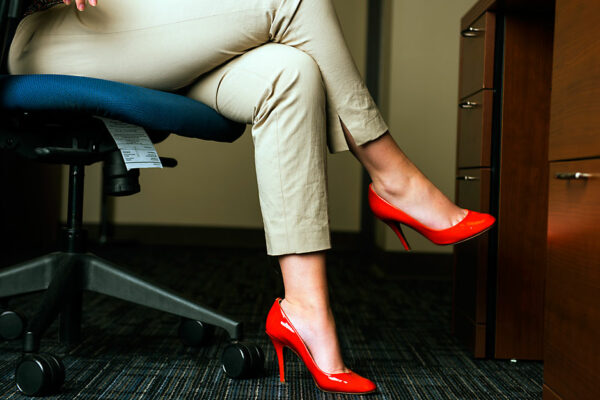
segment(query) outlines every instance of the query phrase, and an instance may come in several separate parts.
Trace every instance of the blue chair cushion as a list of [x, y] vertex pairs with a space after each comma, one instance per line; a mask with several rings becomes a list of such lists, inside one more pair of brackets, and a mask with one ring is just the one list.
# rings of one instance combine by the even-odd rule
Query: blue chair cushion
[[180, 95], [107, 80], [75, 76], [38, 74], [40, 75], [0, 75], [0, 108], [10, 111], [31, 112], [84, 113], [118, 120], [140, 126], [151, 130], [169, 132], [188, 137], [225, 142], [232, 142], [242, 135], [245, 125], [228, 120], [209, 107], [202, 103]]

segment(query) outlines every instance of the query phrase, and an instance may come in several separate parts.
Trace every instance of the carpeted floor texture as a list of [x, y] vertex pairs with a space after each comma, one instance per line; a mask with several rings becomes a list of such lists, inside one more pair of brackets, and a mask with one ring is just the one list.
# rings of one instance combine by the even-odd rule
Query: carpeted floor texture
[[[377, 383], [379, 392], [365, 396], [337, 395], [318, 391], [305, 367], [292, 352], [287, 352], [286, 384], [279, 383], [274, 351], [264, 332], [264, 318], [275, 297], [284, 294], [272, 260], [262, 250], [242, 250], [120, 245], [102, 251], [102, 255], [167, 286], [196, 301], [202, 302], [244, 322], [245, 339], [262, 346], [266, 358], [264, 375], [248, 380], [231, 380], [222, 372], [220, 355], [227, 342], [227, 333], [218, 329], [210, 344], [202, 348], [186, 348], [177, 337], [178, 317], [91, 293], [84, 294], [83, 342], [71, 349], [63, 349], [56, 342], [56, 322], [41, 343], [43, 350], [62, 357], [68, 373], [62, 393], [49, 399], [344, 399], [352, 398], [379, 399], [541, 399], [542, 362], [494, 360], [474, 360], [450, 334], [451, 302], [451, 282], [444, 280], [407, 278], [402, 272], [402, 265], [385, 268], [361, 263], [359, 257], [351, 253], [329, 254], [328, 261], [332, 300], [345, 360], [349, 367]], [[15, 364], [20, 356], [20, 341], [0, 342], [0, 400], [26, 399], [17, 391], [13, 381]], [[30, 316], [40, 300], [40, 295], [28, 295], [13, 300], [12, 307]]]

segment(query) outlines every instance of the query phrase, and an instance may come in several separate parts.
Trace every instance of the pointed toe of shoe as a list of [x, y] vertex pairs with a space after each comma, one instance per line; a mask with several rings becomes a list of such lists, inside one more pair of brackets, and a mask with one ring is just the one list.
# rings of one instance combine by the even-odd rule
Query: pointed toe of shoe
[[473, 211], [470, 211], [464, 221], [464, 228], [467, 233], [471, 233], [476, 234], [484, 231], [492, 227], [496, 220], [492, 215], [477, 212]]
[[352, 373], [356, 376], [355, 381], [356, 389], [355, 393], [370, 393], [376, 391], [377, 388], [375, 383], [372, 381], [368, 379], [354, 373]]
[[322, 379], [318, 384], [319, 388], [324, 391], [331, 392], [354, 394], [362, 394], [374, 392], [376, 389], [375, 383], [351, 371], [347, 373], [327, 374], [326, 379]]
[[433, 239], [434, 243], [443, 245], [456, 244], [465, 241], [485, 232], [493, 226], [496, 220], [493, 216], [485, 213], [481, 213], [469, 210], [465, 218], [456, 225], [445, 230], [436, 232], [435, 238]]

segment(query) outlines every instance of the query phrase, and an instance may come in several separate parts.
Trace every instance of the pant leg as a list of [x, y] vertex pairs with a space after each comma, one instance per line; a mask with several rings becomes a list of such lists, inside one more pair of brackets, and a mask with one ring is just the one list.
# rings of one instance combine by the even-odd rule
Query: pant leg
[[228, 118], [252, 124], [252, 134], [255, 150], [255, 162], [261, 209], [263, 218], [268, 254], [275, 255], [311, 252], [330, 248], [329, 223], [327, 203], [326, 170], [326, 137], [325, 95], [320, 71], [312, 58], [300, 51], [288, 46], [271, 43], [253, 49], [200, 78], [190, 89], [187, 96], [206, 103]]
[[101, 0], [96, 7], [87, 7], [84, 12], [77, 11], [74, 5], [61, 5], [27, 16], [20, 24], [11, 47], [9, 59], [10, 73], [52, 73], [85, 76], [117, 81], [162, 90], [175, 90], [191, 84], [201, 75], [251, 49], [270, 41], [274, 31], [286, 30], [299, 0], [235, 0]]
[[328, 145], [331, 152], [349, 150], [339, 120], [343, 121], [358, 146], [382, 135], [389, 130], [358, 71], [343, 37], [340, 25], [331, 0], [302, 0], [285, 30], [277, 31], [274, 41], [294, 47], [306, 53], [312, 57], [321, 70], [326, 90], [328, 107]]

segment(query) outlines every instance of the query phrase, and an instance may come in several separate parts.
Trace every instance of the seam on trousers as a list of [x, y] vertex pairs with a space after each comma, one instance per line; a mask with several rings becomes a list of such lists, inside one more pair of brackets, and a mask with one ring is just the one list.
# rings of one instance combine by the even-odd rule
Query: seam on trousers
[[280, 186], [283, 206], [284, 220], [285, 229], [286, 235], [286, 240], [287, 248], [290, 248], [288, 226], [288, 216], [286, 208], [286, 203], [284, 195], [283, 184], [281, 173], [281, 154], [280, 150], [279, 129], [279, 114], [277, 110], [274, 110], [275, 112], [276, 132], [277, 144], [278, 162], [279, 172]]

